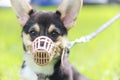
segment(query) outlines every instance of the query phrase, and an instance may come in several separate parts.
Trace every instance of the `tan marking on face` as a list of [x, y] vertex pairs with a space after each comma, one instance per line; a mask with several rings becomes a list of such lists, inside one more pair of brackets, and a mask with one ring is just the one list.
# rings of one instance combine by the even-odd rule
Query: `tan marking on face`
[[60, 36], [58, 37], [56, 42], [55, 45], [56, 46], [61, 46], [63, 48], [67, 47], [68, 40], [66, 35], [64, 36]]
[[54, 24], [51, 24], [48, 30], [48, 33], [50, 33], [54, 30], [56, 30], [59, 34], [60, 32], [61, 31], [57, 28], [56, 28]]
[[68, 39], [67, 41], [67, 36], [66, 35], [64, 36], [60, 36], [57, 38], [57, 42], [53, 43], [55, 44], [56, 53], [58, 53], [56, 56], [62, 55], [63, 53], [64, 52], [60, 52], [67, 47]]
[[30, 35], [23, 32], [23, 42], [27, 50], [31, 50], [30, 49], [32, 45], [32, 43]]
[[49, 34], [51, 32], [56, 28], [54, 24], [51, 24], [48, 30]]
[[33, 26], [35, 30], [35, 31], [39, 32], [40, 30], [40, 28], [38, 24], [37, 23]]

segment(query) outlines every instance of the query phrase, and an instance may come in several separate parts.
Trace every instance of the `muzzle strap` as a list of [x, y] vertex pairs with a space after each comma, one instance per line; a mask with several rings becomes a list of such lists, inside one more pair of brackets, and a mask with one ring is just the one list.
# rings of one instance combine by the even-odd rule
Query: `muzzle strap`
[[61, 60], [61, 66], [64, 66], [64, 58], [68, 56], [69, 51], [68, 48], [64, 48], [62, 51]]

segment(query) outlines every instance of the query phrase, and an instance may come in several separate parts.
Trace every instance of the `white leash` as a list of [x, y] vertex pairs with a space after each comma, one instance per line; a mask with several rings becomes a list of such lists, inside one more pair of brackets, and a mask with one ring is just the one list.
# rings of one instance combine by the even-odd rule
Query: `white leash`
[[76, 43], [84, 43], [88, 42], [95, 37], [101, 32], [107, 28], [114, 22], [120, 18], [120, 13], [114, 17], [110, 20], [101, 26], [99, 29], [92, 33], [86, 36], [84, 36], [80, 37], [80, 38], [68, 43], [68, 47], [69, 49], [73, 47]]

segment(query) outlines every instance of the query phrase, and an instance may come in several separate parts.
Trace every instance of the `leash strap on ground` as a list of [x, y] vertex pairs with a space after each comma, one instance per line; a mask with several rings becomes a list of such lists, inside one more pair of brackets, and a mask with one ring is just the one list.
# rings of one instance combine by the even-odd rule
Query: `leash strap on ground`
[[73, 47], [76, 43], [84, 43], [88, 42], [95, 37], [100, 33], [110, 26], [111, 24], [120, 18], [120, 13], [114, 17], [110, 20], [104, 24], [98, 29], [94, 32], [86, 36], [83, 36], [78, 39], [75, 40], [68, 43], [68, 47], [69, 49]]

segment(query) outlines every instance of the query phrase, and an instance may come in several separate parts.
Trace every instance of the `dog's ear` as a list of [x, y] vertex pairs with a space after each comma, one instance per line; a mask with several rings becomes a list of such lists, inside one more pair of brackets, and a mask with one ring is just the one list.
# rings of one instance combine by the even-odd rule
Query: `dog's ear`
[[63, 1], [58, 8], [58, 10], [56, 11], [60, 12], [61, 16], [61, 18], [64, 24], [68, 31], [71, 27], [72, 27], [75, 21], [82, 6], [83, 2], [83, 0], [63, 0]]
[[28, 2], [25, 0], [10, 0], [11, 2], [12, 7], [14, 10], [16, 14], [18, 19], [21, 26], [24, 26], [27, 21], [29, 18], [29, 13], [32, 12], [33, 9], [32, 8], [29, 3], [30, 2]]

